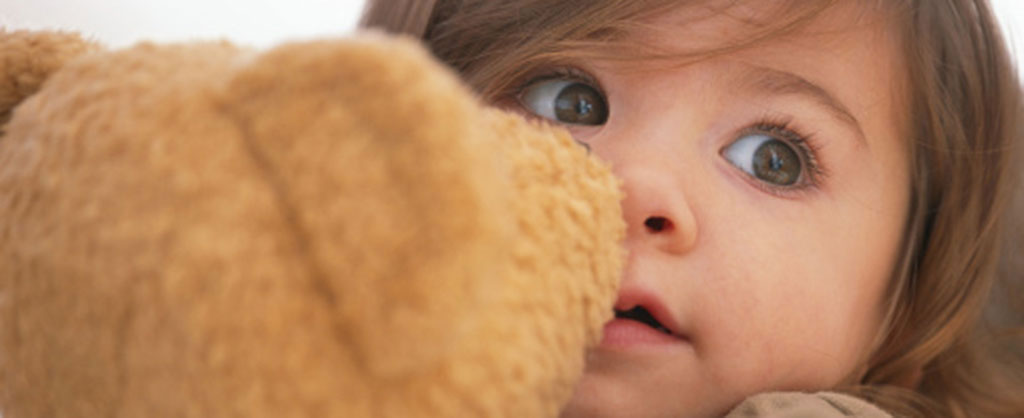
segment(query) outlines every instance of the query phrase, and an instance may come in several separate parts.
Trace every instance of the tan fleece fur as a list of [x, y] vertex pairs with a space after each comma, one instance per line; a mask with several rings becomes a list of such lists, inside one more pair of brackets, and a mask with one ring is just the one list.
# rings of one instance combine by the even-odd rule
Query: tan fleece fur
[[65, 62], [85, 53], [99, 50], [101, 46], [84, 40], [72, 33], [51, 32], [47, 33], [37, 33], [25, 30], [8, 32], [0, 27], [0, 135], [3, 126], [10, 118], [10, 111], [13, 106], [37, 91], [50, 74], [63, 66]]
[[482, 106], [455, 78], [412, 43], [364, 35], [356, 40], [292, 43], [262, 54], [219, 43], [161, 46], [144, 44], [125, 51], [93, 53], [70, 62], [47, 80], [40, 91], [19, 104], [0, 144], [0, 406], [3, 417], [354, 417], [555, 416], [581, 372], [585, 346], [595, 343], [610, 313], [622, 257], [618, 243], [623, 233], [617, 184], [610, 172], [562, 131], [535, 125]]

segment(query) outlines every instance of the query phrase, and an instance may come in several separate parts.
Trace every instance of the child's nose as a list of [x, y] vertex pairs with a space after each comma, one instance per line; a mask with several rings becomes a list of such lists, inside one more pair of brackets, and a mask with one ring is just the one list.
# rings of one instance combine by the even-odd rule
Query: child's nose
[[623, 211], [627, 228], [627, 244], [631, 250], [636, 250], [635, 246], [643, 246], [674, 254], [682, 254], [688, 252], [696, 242], [698, 234], [697, 223], [689, 202], [686, 198], [685, 192], [671, 182], [668, 176], [650, 169], [640, 167], [628, 170], [619, 170], [618, 174], [623, 181], [623, 185], [626, 196], [623, 202]]

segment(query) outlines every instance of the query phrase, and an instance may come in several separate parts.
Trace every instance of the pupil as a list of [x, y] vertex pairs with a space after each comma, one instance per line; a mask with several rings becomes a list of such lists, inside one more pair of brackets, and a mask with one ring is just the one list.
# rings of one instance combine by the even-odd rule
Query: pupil
[[567, 86], [558, 93], [555, 104], [555, 111], [558, 121], [565, 123], [587, 125], [599, 125], [605, 122], [607, 115], [605, 104], [599, 92], [590, 86], [582, 83], [574, 83]]
[[796, 183], [801, 173], [801, 164], [798, 154], [786, 143], [776, 139], [771, 139], [761, 144], [755, 151], [753, 165], [754, 173], [757, 178], [778, 185], [787, 186]]

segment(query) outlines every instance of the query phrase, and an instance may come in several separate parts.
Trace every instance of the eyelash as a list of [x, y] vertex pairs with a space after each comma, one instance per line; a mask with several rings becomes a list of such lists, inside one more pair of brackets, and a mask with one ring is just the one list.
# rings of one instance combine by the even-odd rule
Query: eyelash
[[757, 134], [767, 135], [781, 140], [793, 146], [798, 152], [802, 161], [805, 165], [806, 180], [797, 185], [785, 187], [773, 186], [767, 183], [751, 177], [750, 182], [763, 191], [772, 195], [782, 198], [796, 198], [808, 193], [819, 187], [827, 177], [828, 173], [818, 159], [820, 151], [820, 146], [814, 135], [801, 133], [802, 131], [795, 126], [790, 118], [763, 116], [756, 122], [740, 130], [733, 138], [740, 138], [746, 135]]
[[[737, 139], [745, 135], [756, 134], [768, 135], [781, 140], [793, 146], [798, 152], [802, 162], [807, 165], [805, 171], [807, 178], [798, 185], [786, 187], [773, 186], [763, 181], [751, 177], [750, 182], [762, 191], [781, 198], [798, 198], [818, 188], [829, 174], [818, 160], [820, 147], [814, 135], [806, 134], [795, 126], [791, 118], [766, 115], [741, 130], [731, 138]], [[518, 106], [524, 107], [522, 100], [526, 88], [538, 82], [551, 79], [563, 79], [583, 82], [595, 88], [603, 97], [608, 98], [604, 90], [594, 77], [581, 69], [571, 66], [555, 66], [527, 74], [518, 81], [512, 84], [513, 88], [507, 96], [513, 98]]]

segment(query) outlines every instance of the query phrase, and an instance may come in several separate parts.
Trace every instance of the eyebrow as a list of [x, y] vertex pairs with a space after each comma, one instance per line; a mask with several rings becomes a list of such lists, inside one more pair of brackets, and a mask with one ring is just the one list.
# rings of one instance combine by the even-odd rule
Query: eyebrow
[[848, 125], [855, 131], [860, 142], [866, 145], [866, 139], [862, 128], [857, 118], [837, 99], [825, 89], [795, 74], [770, 68], [757, 66], [752, 69], [750, 73], [746, 75], [745, 80], [757, 90], [774, 95], [789, 95], [804, 96], [816, 102], [830, 112], [835, 118]]

